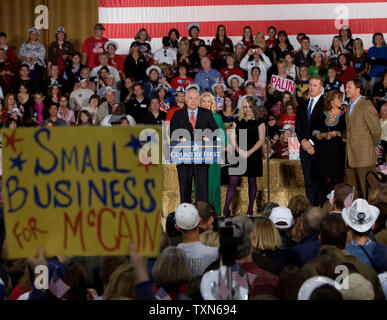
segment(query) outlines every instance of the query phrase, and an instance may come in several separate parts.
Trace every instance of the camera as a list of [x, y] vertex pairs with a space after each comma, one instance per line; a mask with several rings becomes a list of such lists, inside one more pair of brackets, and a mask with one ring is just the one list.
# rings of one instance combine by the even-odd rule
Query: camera
[[258, 49], [254, 49], [252, 50], [253, 54], [257, 54], [258, 53]]
[[221, 255], [224, 266], [232, 266], [235, 260], [238, 247], [243, 241], [244, 229], [242, 224], [234, 222], [232, 218], [227, 218], [219, 224], [220, 239], [220, 245], [219, 254]]

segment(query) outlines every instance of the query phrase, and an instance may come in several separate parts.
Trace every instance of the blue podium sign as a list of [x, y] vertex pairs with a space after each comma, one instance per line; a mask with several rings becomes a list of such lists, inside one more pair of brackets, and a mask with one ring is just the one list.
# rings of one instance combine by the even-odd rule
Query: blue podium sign
[[214, 141], [205, 142], [191, 141], [179, 142], [175, 141], [171, 141], [169, 148], [170, 163], [181, 164], [221, 164], [222, 156], [221, 144]]

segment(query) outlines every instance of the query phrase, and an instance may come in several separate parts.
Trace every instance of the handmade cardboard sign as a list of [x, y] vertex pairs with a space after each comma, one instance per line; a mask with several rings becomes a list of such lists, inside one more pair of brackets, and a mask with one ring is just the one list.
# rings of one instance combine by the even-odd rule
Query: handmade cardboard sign
[[291, 137], [288, 139], [289, 155], [289, 160], [300, 160], [300, 144], [297, 138], [298, 137]]
[[156, 137], [161, 135], [160, 129], [155, 128], [149, 129], [139, 127], [85, 128], [68, 128], [8, 129], [3, 131], [3, 192], [7, 242], [10, 259], [20, 258], [37, 255], [39, 245], [44, 245], [46, 256], [63, 255], [120, 255], [129, 254], [130, 242], [135, 242], [140, 254], [148, 256], [157, 256], [159, 252], [160, 238], [160, 219], [162, 207], [162, 165], [157, 165], [153, 153], [158, 156], [158, 142]]

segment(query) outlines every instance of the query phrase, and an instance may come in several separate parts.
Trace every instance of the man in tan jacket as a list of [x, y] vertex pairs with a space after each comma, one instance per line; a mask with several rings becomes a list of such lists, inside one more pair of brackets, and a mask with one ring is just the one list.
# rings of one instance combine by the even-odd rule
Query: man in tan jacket
[[[381, 134], [381, 129], [376, 109], [373, 104], [361, 96], [362, 82], [356, 78], [347, 82], [346, 87], [346, 95], [350, 100], [349, 110], [346, 115], [347, 138], [346, 155], [346, 182], [355, 187], [357, 198], [361, 198], [365, 199], [366, 195], [366, 185], [365, 178], [368, 171], [375, 171], [376, 165], [376, 147]], [[375, 180], [370, 177], [370, 182], [371, 186], [375, 185]]]

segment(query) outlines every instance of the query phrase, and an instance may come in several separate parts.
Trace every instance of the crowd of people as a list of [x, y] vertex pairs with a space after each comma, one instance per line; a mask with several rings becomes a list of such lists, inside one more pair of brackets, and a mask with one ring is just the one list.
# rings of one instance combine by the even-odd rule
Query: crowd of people
[[[242, 175], [248, 178], [249, 200], [248, 213], [233, 212], [233, 223], [243, 229], [243, 236], [236, 251], [232, 274], [238, 285], [247, 289], [249, 299], [313, 300], [370, 299], [384, 299], [386, 295], [387, 248], [386, 223], [387, 189], [373, 181], [371, 195], [367, 198], [365, 175], [380, 165], [379, 179], [384, 177], [387, 148], [387, 48], [382, 32], [373, 34], [373, 46], [366, 51], [360, 38], [353, 39], [350, 28], [345, 25], [333, 39], [331, 48], [318, 48], [304, 32], [297, 35], [299, 50], [291, 44], [285, 31], [270, 27], [266, 35], [259, 31], [255, 36], [249, 25], [243, 28], [241, 40], [234, 44], [227, 35], [225, 25], [219, 25], [211, 45], [199, 38], [200, 24], [193, 23], [188, 26], [189, 38], [180, 36], [179, 30], [173, 28], [162, 40], [162, 48], [153, 50], [150, 44], [151, 37], [145, 29], [138, 30], [127, 56], [117, 55], [118, 43], [103, 37], [103, 24], [95, 24], [93, 36], [84, 41], [81, 52], [75, 51], [62, 26], [56, 30], [56, 39], [47, 50], [39, 40], [40, 32], [35, 27], [28, 30], [28, 39], [16, 53], [8, 44], [6, 33], [0, 33], [0, 119], [3, 126], [10, 128], [47, 126], [107, 126], [166, 125], [172, 131], [182, 128], [194, 129], [219, 129], [223, 132], [219, 139], [226, 150], [234, 149], [239, 158], [247, 159], [244, 174], [222, 176], [227, 159], [220, 164], [178, 166], [181, 205], [167, 217], [160, 254], [157, 259], [146, 259], [137, 255], [134, 245], [126, 257], [45, 257], [43, 247], [37, 257], [8, 261], [6, 249], [2, 250], [0, 269], [0, 298], [28, 300], [53, 299], [81, 300], [92, 299], [202, 299], [207, 293], [200, 291], [200, 281], [206, 281], [205, 271], [218, 269], [222, 261], [218, 220], [231, 216], [230, 207]], [[260, 217], [252, 217], [257, 191], [257, 177], [262, 176], [262, 160], [266, 158], [289, 159], [288, 141], [289, 137], [297, 137], [300, 143], [300, 158], [304, 176], [306, 196], [292, 197], [287, 208], [269, 202]], [[34, 267], [40, 264], [49, 266], [50, 278], [60, 278], [69, 287], [59, 295], [58, 290], [40, 290], [34, 286]], [[294, 92], [280, 91], [270, 82], [273, 75], [295, 82]], [[338, 289], [334, 284], [337, 266], [343, 266], [349, 271], [345, 279], [350, 287]], [[225, 206], [221, 208], [221, 181], [228, 185]], [[195, 184], [195, 205], [191, 205], [193, 176]], [[1, 221], [0, 237], [6, 248], [4, 229]], [[242, 133], [247, 131], [247, 140], [242, 148]], [[221, 289], [214, 298], [221, 298], [224, 293]]]

